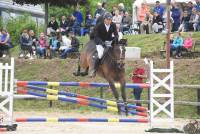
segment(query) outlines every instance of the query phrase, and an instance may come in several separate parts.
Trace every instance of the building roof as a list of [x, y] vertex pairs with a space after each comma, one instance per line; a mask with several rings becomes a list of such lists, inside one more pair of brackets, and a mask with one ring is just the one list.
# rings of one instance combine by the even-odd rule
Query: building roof
[[12, 0], [0, 0], [0, 9], [9, 10], [13, 10], [17, 12], [26, 12], [39, 16], [43, 17], [45, 14], [45, 13], [42, 7], [40, 6], [42, 5], [34, 5], [36, 6], [32, 5], [28, 5], [24, 4], [23, 6], [12, 2]]

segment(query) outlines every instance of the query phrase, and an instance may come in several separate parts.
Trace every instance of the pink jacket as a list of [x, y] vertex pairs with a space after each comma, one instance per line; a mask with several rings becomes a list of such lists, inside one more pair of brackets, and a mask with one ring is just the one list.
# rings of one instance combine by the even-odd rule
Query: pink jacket
[[49, 46], [48, 45], [46, 39], [42, 38], [39, 39], [39, 44], [41, 48], [45, 48]]
[[187, 49], [192, 48], [193, 42], [192, 38], [188, 38], [184, 41], [184, 45], [183, 46]]

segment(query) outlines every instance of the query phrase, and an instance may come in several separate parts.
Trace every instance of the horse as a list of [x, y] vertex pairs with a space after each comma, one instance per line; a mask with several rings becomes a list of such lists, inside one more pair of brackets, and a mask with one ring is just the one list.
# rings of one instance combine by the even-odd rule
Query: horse
[[[124, 65], [125, 65], [124, 61], [125, 57], [125, 47], [127, 44], [127, 39], [123, 39], [119, 41], [118, 44], [114, 44], [113, 47], [109, 47], [105, 49], [104, 54], [104, 55], [100, 61], [99, 65], [97, 69], [97, 74], [102, 77], [108, 82], [113, 94], [115, 98], [117, 103], [118, 113], [121, 114], [121, 108], [119, 104], [120, 103], [119, 94], [117, 90], [117, 88], [120, 88], [121, 92], [121, 96], [123, 101], [126, 115], [128, 115], [128, 111], [126, 94], [125, 87], [126, 82], [125, 79], [125, 69]], [[95, 40], [90, 40], [86, 45], [85, 49], [81, 52], [78, 64], [78, 68], [76, 73], [75, 71], [74, 75], [78, 76], [80, 75], [84, 76], [88, 74], [88, 70], [89, 70], [91, 65], [93, 64], [92, 60], [92, 56], [93, 56], [96, 50]], [[83, 71], [80, 70], [85, 70]]]

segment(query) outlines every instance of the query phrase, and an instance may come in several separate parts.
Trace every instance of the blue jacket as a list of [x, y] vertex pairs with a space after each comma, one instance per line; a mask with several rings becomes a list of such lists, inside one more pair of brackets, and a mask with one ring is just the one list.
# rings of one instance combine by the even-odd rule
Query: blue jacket
[[161, 17], [162, 18], [164, 13], [164, 9], [165, 10], [163, 6], [161, 4], [159, 7], [155, 7], [153, 10], [153, 12], [157, 12]]
[[171, 16], [173, 19], [175, 24], [176, 23], [180, 23], [181, 19], [180, 21], [181, 12], [180, 9], [176, 8], [172, 8], [171, 11], [172, 12]]
[[178, 46], [183, 46], [183, 38], [181, 37], [176, 37], [173, 42], [172, 47], [175, 48], [180, 47]]
[[80, 25], [81, 25], [81, 24], [83, 21], [83, 16], [81, 12], [77, 11], [76, 10], [73, 14], [74, 17], [75, 15], [76, 19]]

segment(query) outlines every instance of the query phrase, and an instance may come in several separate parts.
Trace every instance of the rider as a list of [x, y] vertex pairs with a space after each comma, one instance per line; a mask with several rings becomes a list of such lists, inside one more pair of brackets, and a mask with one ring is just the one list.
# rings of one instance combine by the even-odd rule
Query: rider
[[[96, 71], [99, 61], [103, 56], [104, 50], [107, 47], [112, 47], [113, 44], [117, 44], [118, 42], [118, 34], [116, 26], [116, 24], [112, 22], [112, 14], [108, 12], [107, 11], [104, 15], [104, 20], [95, 27], [93, 32], [94, 40], [96, 44], [96, 50], [97, 50], [94, 54], [92, 58], [92, 65], [90, 66], [89, 75], [90, 77], [94, 77], [96, 75]], [[108, 43], [111, 42], [110, 44]], [[111, 44], [112, 42], [112, 46]]]

